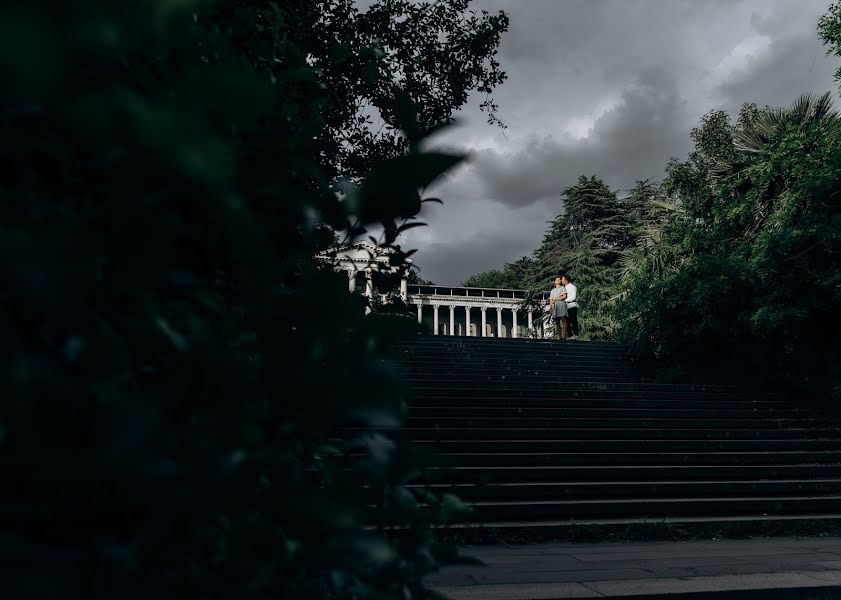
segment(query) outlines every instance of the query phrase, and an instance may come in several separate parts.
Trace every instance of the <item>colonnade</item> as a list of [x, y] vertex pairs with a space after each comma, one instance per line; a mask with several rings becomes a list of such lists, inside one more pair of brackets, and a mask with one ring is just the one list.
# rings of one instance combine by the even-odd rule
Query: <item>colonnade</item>
[[[516, 306], [448, 304], [438, 302], [428, 303], [416, 301], [418, 323], [423, 323], [423, 312], [424, 306], [431, 306], [433, 310], [433, 335], [442, 335], [440, 308], [448, 309], [448, 321], [445, 335], [456, 336], [457, 327], [456, 308], [464, 309], [463, 322], [465, 336], [472, 336], [471, 327], [472, 323], [471, 314], [471, 309], [478, 309], [481, 314], [481, 325], [477, 333], [477, 337], [509, 337], [501, 335], [504, 331], [503, 316], [507, 310], [511, 313], [511, 325], [510, 336], [515, 338], [519, 336], [518, 316], [522, 310]], [[488, 320], [488, 309], [496, 311], [496, 324], [495, 335], [489, 335]], [[532, 330], [534, 323], [533, 310], [526, 311], [528, 329]]]
[[[370, 314], [381, 301], [388, 301], [389, 293], [380, 294], [374, 287], [375, 273], [390, 275], [383, 281], [400, 279], [399, 296], [410, 308], [414, 303], [417, 310], [417, 319], [436, 335], [494, 337], [510, 337], [533, 336], [543, 328], [543, 316], [523, 307], [524, 302], [528, 294], [526, 290], [409, 284], [408, 276], [412, 265], [411, 259], [406, 259], [400, 264], [393, 264], [393, 249], [383, 248], [363, 240], [321, 253], [317, 257], [330, 262], [336, 270], [346, 271], [348, 279], [348, 289], [352, 292], [360, 291], [367, 299], [366, 314]], [[520, 327], [524, 316], [528, 329]]]

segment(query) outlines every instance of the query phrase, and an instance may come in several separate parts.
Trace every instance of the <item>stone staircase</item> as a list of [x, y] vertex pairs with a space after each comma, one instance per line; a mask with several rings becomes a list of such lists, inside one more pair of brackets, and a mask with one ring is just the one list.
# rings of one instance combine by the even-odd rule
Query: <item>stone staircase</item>
[[555, 528], [585, 524], [627, 524], [647, 522], [769, 521], [841, 518], [841, 431], [836, 420], [815, 415], [784, 394], [718, 385], [664, 385], [642, 381], [619, 345], [595, 342], [565, 342], [432, 336], [410, 340], [394, 348], [411, 390], [406, 434], [436, 457], [419, 484], [454, 493], [474, 506], [472, 523], [494, 528]]

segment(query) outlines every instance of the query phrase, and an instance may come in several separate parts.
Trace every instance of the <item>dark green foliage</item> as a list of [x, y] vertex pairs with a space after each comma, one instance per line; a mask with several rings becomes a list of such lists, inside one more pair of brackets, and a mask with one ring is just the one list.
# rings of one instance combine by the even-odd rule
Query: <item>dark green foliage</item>
[[[317, 265], [311, 258], [351, 223], [391, 224], [416, 217], [421, 205], [417, 187], [435, 179], [460, 158], [400, 152], [395, 139], [325, 155], [346, 121], [335, 106], [365, 96], [354, 85], [372, 66], [376, 74], [414, 64], [410, 39], [382, 58], [357, 28], [350, 2], [199, 2], [74, 0], [61, 3], [6, 2], [0, 10], [0, 278], [0, 593], [5, 598], [421, 598], [423, 575], [453, 555], [436, 544], [428, 523], [455, 518], [462, 509], [460, 502], [406, 489], [420, 463], [410, 448], [375, 429], [401, 425], [405, 410], [399, 381], [378, 354], [392, 336], [416, 330], [411, 318], [363, 318], [361, 298], [347, 292], [347, 279]], [[504, 20], [457, 19], [458, 2], [448, 2], [441, 18], [415, 34], [436, 39], [441, 28], [453, 27], [451, 43], [468, 45], [440, 80], [448, 83], [429, 117], [399, 122], [414, 143], [458, 106], [457, 88], [477, 86], [475, 60], [492, 58]], [[380, 161], [392, 161], [339, 202], [333, 178]], [[414, 16], [420, 8], [387, 1], [375, 7], [384, 30], [401, 11]], [[335, 435], [348, 422], [364, 427], [366, 434], [340, 443]], [[392, 525], [410, 526], [396, 542], [383, 534]], [[376, 93], [397, 104], [389, 83]], [[381, 202], [381, 193], [392, 187], [396, 202]], [[362, 523], [377, 521], [382, 528], [367, 532]], [[422, 72], [440, 74], [440, 66], [424, 65]]]
[[[632, 240], [637, 241], [653, 227], [661, 228], [670, 222], [669, 214], [671, 208], [668, 201], [668, 196], [662, 183], [656, 182], [647, 179], [638, 181], [628, 192], [627, 196], [621, 200], [621, 208], [625, 212], [628, 223], [628, 237]], [[626, 249], [630, 246], [625, 244]]]
[[[835, 2], [829, 6], [827, 12], [818, 20], [818, 30], [819, 36], [823, 43], [827, 46], [827, 54], [831, 54], [841, 57], [841, 3]], [[835, 73], [836, 80], [841, 81], [841, 66]]]
[[576, 184], [563, 190], [564, 212], [551, 222], [542, 244], [534, 253], [528, 273], [524, 280], [525, 285], [536, 298], [552, 287], [554, 279], [565, 273], [572, 278], [579, 291], [580, 318], [582, 333], [588, 339], [609, 338], [615, 325], [608, 310], [611, 298], [620, 276], [618, 261], [621, 251], [633, 243], [639, 225], [633, 218], [633, 214], [600, 178], [581, 176]]
[[[493, 269], [487, 271], [472, 275], [465, 279], [461, 284], [465, 287], [490, 288], [501, 288], [505, 289], [509, 288], [510, 279], [504, 271]], [[521, 282], [515, 282], [518, 284]]]
[[436, 285], [432, 281], [422, 278], [415, 269], [410, 269], [407, 280], [409, 284], [418, 285], [425, 285], [429, 286]]
[[[542, 245], [534, 254], [527, 276], [513, 282], [536, 293], [548, 289], [554, 276], [569, 270], [580, 287], [582, 330], [591, 337], [619, 337], [642, 355], [658, 359], [666, 371], [683, 376], [743, 378], [757, 376], [767, 383], [798, 385], [800, 389], [841, 400], [841, 320], [841, 206], [841, 120], [828, 95], [799, 97], [789, 108], [774, 108], [745, 104], [735, 120], [719, 109], [704, 116], [691, 135], [695, 147], [686, 160], [671, 159], [663, 183], [639, 181], [621, 201], [597, 177], [584, 177], [565, 191], [565, 212], [551, 223]], [[817, 26], [830, 54], [841, 56], [841, 3], [835, 2]], [[467, 281], [497, 283], [506, 273], [492, 270]]]
[[841, 332], [834, 316], [841, 307], [841, 213], [836, 199], [841, 180], [841, 127], [827, 97], [802, 97], [788, 109], [759, 109], [747, 104], [734, 125], [719, 113], [710, 114], [695, 132], [696, 150], [685, 163], [672, 162], [665, 185], [675, 196], [674, 220], [663, 232], [658, 250], [666, 259], [664, 269], [652, 270], [648, 261], [627, 276], [626, 300], [619, 308], [623, 339], [675, 366], [696, 372], [729, 370], [733, 376], [760, 372], [786, 384], [807, 383], [824, 392], [838, 376], [837, 365], [841, 357], [834, 342]]
[[[452, 121], [453, 111], [466, 103], [471, 92], [477, 91], [485, 96], [481, 104], [491, 122], [500, 124], [491, 92], [507, 78], [494, 57], [502, 34], [508, 27], [507, 14], [469, 11], [470, 0], [449, 0], [441, 2], [399, 0], [377, 1], [365, 11], [358, 10], [356, 0], [258, 0], [249, 2], [217, 1], [214, 22], [258, 73], [276, 80], [280, 77], [309, 78], [316, 76], [325, 87], [318, 95], [323, 122], [315, 141], [323, 167], [330, 177], [348, 177], [355, 180], [367, 173], [380, 158], [399, 156], [408, 149], [412, 137]], [[312, 64], [312, 69], [286, 71], [287, 62], [292, 58]], [[307, 96], [300, 97], [288, 115], [294, 119], [298, 110], [305, 110]], [[412, 100], [411, 116], [407, 115], [405, 100]], [[400, 122], [417, 121], [416, 129]], [[395, 98], [395, 85], [402, 93]]]
[[644, 181], [629, 199], [622, 200], [596, 175], [589, 177], [581, 176], [576, 184], [563, 190], [564, 212], [551, 222], [540, 247], [536, 249], [531, 257], [524, 257], [513, 263], [506, 264], [502, 270], [492, 270], [472, 276], [464, 281], [464, 285], [479, 287], [502, 287], [529, 290], [527, 303], [535, 307], [552, 286], [555, 278], [568, 273], [579, 290], [580, 317], [582, 334], [587, 339], [604, 339], [612, 337], [616, 325], [610, 308], [623, 272], [620, 260], [625, 250], [634, 246], [649, 224], [649, 220], [662, 218], [657, 208], [642, 207], [652, 199], [642, 197], [656, 186]]
[[[564, 213], [559, 219], [559, 235], [569, 237], [571, 250], [584, 246], [588, 246], [601, 257], [606, 264], [612, 264], [616, 257], [616, 253], [629, 246], [632, 241], [631, 224], [616, 195], [601, 179], [594, 176], [587, 178], [582, 175], [577, 183], [563, 191]], [[555, 240], [548, 240], [551, 244]]]
[[[630, 343], [642, 354], [656, 357], [668, 371], [701, 377], [726, 374], [734, 378], [761, 377], [764, 382], [795, 386], [825, 398], [841, 399], [841, 355], [837, 341], [841, 331], [837, 317], [841, 304], [841, 204], [836, 200], [841, 183], [841, 122], [828, 94], [802, 97], [785, 109], [744, 105], [734, 123], [722, 110], [709, 113], [692, 133], [695, 149], [686, 161], [671, 160], [661, 189], [666, 195], [653, 203], [666, 211], [663, 218], [642, 217], [651, 224], [635, 246], [624, 253], [624, 285], [616, 313], [621, 325], [619, 338]], [[819, 23], [819, 33], [832, 54], [841, 55], [841, 4], [835, 2]]]
[[532, 266], [531, 261], [528, 257], [523, 257], [513, 263], [508, 263], [504, 265], [502, 270], [492, 269], [488, 271], [473, 275], [464, 280], [461, 285], [467, 287], [511, 289], [523, 289]]
[[466, 287], [493, 288], [507, 288], [507, 278], [504, 272], [496, 269], [492, 269], [487, 271], [482, 272], [469, 276], [459, 284]]

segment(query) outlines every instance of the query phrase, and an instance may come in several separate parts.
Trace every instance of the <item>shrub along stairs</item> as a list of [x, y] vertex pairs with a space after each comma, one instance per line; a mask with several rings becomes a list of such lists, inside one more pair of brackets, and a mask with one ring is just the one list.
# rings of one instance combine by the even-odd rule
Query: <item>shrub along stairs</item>
[[471, 523], [504, 531], [553, 536], [576, 525], [625, 527], [648, 523], [693, 524], [722, 523], [775, 525], [841, 519], [841, 432], [833, 419], [816, 416], [784, 394], [718, 385], [668, 385], [645, 382], [628, 362], [623, 346], [607, 343], [428, 336], [410, 340], [394, 348], [411, 391], [406, 434], [436, 457], [420, 484], [452, 492], [473, 505]]

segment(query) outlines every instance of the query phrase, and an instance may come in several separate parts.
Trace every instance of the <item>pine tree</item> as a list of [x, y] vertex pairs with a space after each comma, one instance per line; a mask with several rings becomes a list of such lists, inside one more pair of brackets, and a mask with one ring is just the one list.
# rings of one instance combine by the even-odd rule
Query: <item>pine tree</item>
[[534, 253], [529, 288], [534, 296], [546, 291], [554, 278], [564, 273], [571, 275], [579, 289], [583, 332], [590, 337], [605, 337], [613, 330], [613, 324], [607, 310], [607, 303], [618, 281], [617, 261], [622, 251], [634, 245], [639, 226], [630, 207], [623, 206], [616, 194], [599, 178], [594, 175], [590, 177], [581, 176], [576, 184], [563, 190], [564, 212], [551, 222], [542, 244]]
[[634, 248], [648, 227], [649, 221], [663, 218], [660, 210], [650, 202], [663, 197], [661, 186], [647, 181], [639, 182], [627, 199], [620, 200], [603, 180], [594, 175], [589, 177], [581, 176], [576, 183], [562, 191], [563, 212], [550, 222], [541, 244], [532, 255], [507, 264], [500, 270], [492, 270], [469, 277], [464, 283], [477, 286], [524, 288], [530, 292], [526, 303], [534, 307], [539, 305], [556, 278], [566, 273], [572, 278], [579, 290], [582, 330], [585, 336], [592, 338], [610, 337], [615, 327], [610, 304], [620, 280], [621, 267], [620, 260], [629, 248]]

